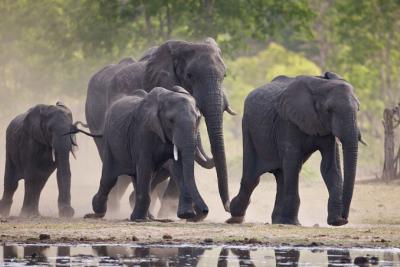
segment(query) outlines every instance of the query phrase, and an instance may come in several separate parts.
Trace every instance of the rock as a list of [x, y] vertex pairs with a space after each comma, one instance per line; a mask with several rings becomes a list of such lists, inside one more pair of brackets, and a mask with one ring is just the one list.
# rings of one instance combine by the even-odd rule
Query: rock
[[48, 234], [43, 233], [39, 235], [39, 239], [42, 240], [46, 240], [50, 239], [50, 235]]
[[375, 256], [370, 257], [370, 260], [369, 260], [372, 265], [378, 265], [379, 263], [379, 258]]
[[317, 223], [312, 226], [315, 228], [319, 228], [320, 227], [318, 223]]
[[247, 242], [247, 243], [252, 244], [257, 244], [261, 242], [258, 240], [259, 239], [252, 237], [254, 238], [250, 238]]
[[358, 256], [360, 257], [356, 257], [354, 260], [354, 264], [357, 266], [369, 266], [369, 262], [368, 258], [363, 256]]
[[171, 240], [172, 238], [172, 236], [168, 234], [165, 234], [161, 237], [165, 240]]
[[139, 239], [135, 236], [133, 235], [131, 239], [133, 241], [139, 241]]
[[214, 242], [212, 238], [205, 238], [204, 241], [206, 243], [213, 243]]

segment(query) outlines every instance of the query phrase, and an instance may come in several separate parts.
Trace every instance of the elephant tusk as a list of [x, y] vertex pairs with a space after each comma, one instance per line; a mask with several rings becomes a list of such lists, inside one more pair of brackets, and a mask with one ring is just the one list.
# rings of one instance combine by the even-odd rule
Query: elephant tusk
[[359, 141], [359, 142], [365, 146], [369, 146], [368, 145], [365, 141], [360, 138]]
[[53, 147], [52, 152], [52, 158], [53, 162], [56, 162], [55, 155], [55, 150]]
[[197, 152], [202, 161], [207, 162], [208, 161], [205, 157], [201, 152], [199, 148], [197, 146], [196, 148]]
[[174, 156], [174, 160], [177, 161], [178, 161], [178, 149], [176, 145], [174, 144], [173, 154]]
[[236, 116], [237, 114], [234, 110], [233, 111], [229, 105], [228, 107], [227, 105], [226, 110], [228, 113], [229, 114], [233, 116]]

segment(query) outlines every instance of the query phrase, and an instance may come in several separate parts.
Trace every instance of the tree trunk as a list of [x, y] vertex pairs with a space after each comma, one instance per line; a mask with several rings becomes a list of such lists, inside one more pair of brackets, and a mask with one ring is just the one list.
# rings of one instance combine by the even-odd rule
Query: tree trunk
[[399, 126], [400, 122], [400, 102], [397, 106], [392, 109], [386, 108], [384, 111], [383, 115], [384, 139], [384, 166], [382, 174], [382, 179], [386, 182], [400, 177], [400, 173], [399, 169], [400, 165], [399, 163], [400, 159], [400, 148], [395, 155], [396, 148], [395, 150], [395, 128]]

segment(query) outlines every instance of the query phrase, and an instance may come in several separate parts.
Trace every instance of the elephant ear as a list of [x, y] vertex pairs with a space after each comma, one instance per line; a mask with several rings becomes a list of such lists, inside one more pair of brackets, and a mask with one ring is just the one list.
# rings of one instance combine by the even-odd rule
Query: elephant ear
[[173, 86], [171, 89], [171, 91], [178, 92], [176, 93], [181, 93], [185, 94], [190, 95], [188, 91], [186, 91], [183, 87], [179, 86]]
[[278, 98], [277, 105], [277, 109], [280, 116], [289, 121], [290, 121], [300, 128], [302, 131], [309, 135], [323, 135], [326, 131], [320, 121], [317, 113], [315, 107], [315, 100], [311, 89], [306, 82], [301, 80], [291, 82], [288, 86]]
[[339, 75], [333, 72], [327, 71], [326, 73], [325, 71], [324, 78], [327, 79], [338, 79], [343, 80], [343, 78]]
[[45, 111], [46, 107], [43, 105], [38, 105], [28, 110], [26, 117], [24, 119], [23, 123], [23, 127], [24, 131], [36, 141], [42, 144], [43, 144], [47, 145], [48, 143], [46, 137], [44, 126], [45, 121]]
[[146, 117], [145, 121], [145, 125], [148, 129], [156, 134], [162, 141], [164, 144], [166, 141], [165, 136], [161, 123], [159, 116], [159, 111], [160, 105], [159, 100], [161, 95], [166, 91], [168, 92], [165, 88], [156, 87], [149, 93], [147, 95], [144, 101], [144, 116]]
[[177, 66], [184, 57], [185, 52], [190, 51], [190, 43], [182, 41], [167, 41], [150, 54], [147, 62], [145, 71], [144, 80], [144, 87], [146, 91], [151, 91], [154, 87], [159, 86], [169, 89], [176, 85], [180, 85], [179, 79], [176, 74]]

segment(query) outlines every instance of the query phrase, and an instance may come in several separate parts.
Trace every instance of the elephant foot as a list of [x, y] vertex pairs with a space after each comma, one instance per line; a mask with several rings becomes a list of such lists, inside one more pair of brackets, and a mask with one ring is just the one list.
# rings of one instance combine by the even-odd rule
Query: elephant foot
[[177, 217], [181, 219], [191, 219], [196, 217], [196, 213], [192, 210], [186, 210], [184, 211], [180, 211], [177, 213]]
[[333, 219], [328, 219], [327, 223], [332, 226], [339, 226], [346, 225], [348, 222], [348, 220], [341, 217]]
[[0, 216], [7, 217], [8, 217], [10, 212], [12, 201], [11, 202], [7, 202], [3, 200], [0, 200]]
[[38, 210], [36, 209], [32, 209], [25, 207], [26, 208], [22, 208], [20, 215], [20, 217], [25, 218], [37, 218], [41, 217], [41, 216]]
[[226, 223], [231, 224], [239, 224], [243, 223], [244, 219], [244, 216], [233, 216], [227, 220], [226, 219]]
[[272, 224], [277, 224], [292, 225], [301, 226], [301, 224], [297, 218], [293, 219], [283, 218], [278, 218], [280, 219], [272, 220]]
[[73, 217], [74, 213], [74, 209], [70, 206], [66, 206], [64, 207], [59, 209], [59, 217], [65, 218], [69, 218]]
[[83, 218], [86, 219], [102, 219], [105, 215], [105, 213], [87, 213], [89, 214], [85, 214]]
[[105, 214], [107, 210], [107, 196], [101, 195], [97, 193], [93, 198], [92, 201], [92, 205], [93, 209], [96, 214]]
[[207, 217], [208, 213], [209, 212], [205, 213], [196, 214], [196, 216], [192, 218], [187, 219], [187, 222], [198, 222], [202, 221]]

